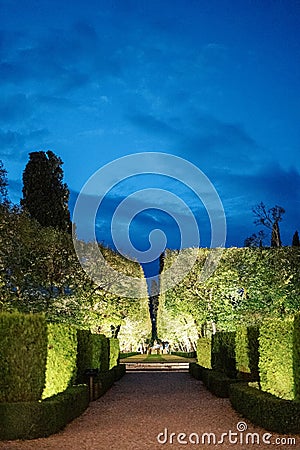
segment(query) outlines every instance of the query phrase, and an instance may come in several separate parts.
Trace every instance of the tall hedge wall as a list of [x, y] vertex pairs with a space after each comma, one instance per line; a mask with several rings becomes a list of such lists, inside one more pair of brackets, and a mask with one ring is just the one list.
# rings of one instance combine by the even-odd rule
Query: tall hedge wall
[[259, 326], [254, 326], [248, 327], [242, 326], [237, 328], [236, 333], [235, 346], [236, 366], [238, 373], [239, 378], [250, 379], [254, 381], [259, 379], [259, 371], [258, 367], [259, 359]]
[[[98, 334], [93, 334], [88, 330], [77, 330], [77, 342], [78, 340], [77, 349], [77, 381], [81, 383], [86, 382], [85, 371], [88, 369], [97, 369], [103, 371], [101, 372], [108, 370], [108, 348], [107, 339], [104, 335]], [[107, 369], [102, 370], [101, 363], [103, 367]], [[104, 355], [100, 354], [103, 350]]]
[[293, 342], [293, 363], [294, 383], [294, 392], [295, 400], [300, 401], [300, 314], [297, 314], [294, 319]]
[[41, 399], [45, 383], [45, 372], [47, 352], [47, 331], [45, 319], [43, 315], [36, 315], [16, 313], [0, 313], [0, 402], [5, 402], [32, 401]]
[[110, 359], [109, 354], [110, 350], [109, 349], [109, 340], [105, 335], [101, 334], [97, 336], [99, 336], [101, 345], [100, 356], [100, 371], [103, 372], [107, 372], [109, 369], [110, 364], [109, 359]]
[[46, 398], [64, 391], [68, 387], [75, 383], [76, 375], [77, 345], [77, 334], [75, 328], [64, 324], [48, 324], [48, 348], [46, 374], [46, 383], [42, 398]]
[[212, 339], [210, 338], [199, 338], [197, 342], [197, 361], [199, 365], [206, 368], [211, 369], [211, 353]]
[[118, 365], [120, 350], [119, 340], [115, 338], [109, 338], [109, 359], [110, 357], [109, 364], [109, 369], [111, 369], [116, 366]]
[[212, 368], [217, 371], [223, 373], [231, 378], [235, 378], [237, 373], [236, 371], [235, 348], [235, 332], [228, 332], [222, 331], [215, 334], [212, 339]]
[[261, 387], [263, 391], [268, 392], [276, 396], [284, 399], [293, 400], [295, 396], [293, 356], [294, 319], [271, 319], [264, 321], [260, 328], [259, 347], [259, 352], [260, 356], [259, 361], [260, 377]]

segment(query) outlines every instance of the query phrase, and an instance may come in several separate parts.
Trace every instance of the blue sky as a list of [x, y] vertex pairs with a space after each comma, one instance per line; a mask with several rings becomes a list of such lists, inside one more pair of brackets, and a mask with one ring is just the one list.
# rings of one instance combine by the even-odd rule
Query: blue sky
[[[284, 244], [290, 244], [294, 230], [299, 229], [300, 183], [299, 145], [300, 141], [299, 113], [300, 108], [300, 2], [295, 0], [231, 1], [126, 0], [112, 1], [0, 0], [0, 156], [9, 174], [11, 200], [19, 202], [22, 173], [31, 151], [51, 149], [64, 160], [65, 179], [71, 191], [71, 210], [78, 192], [94, 172], [114, 159], [136, 152], [165, 152], [187, 159], [207, 175], [217, 190], [223, 203], [227, 221], [227, 246], [243, 244], [245, 238], [258, 230], [253, 223], [252, 206], [262, 201], [269, 207], [279, 204], [286, 209], [281, 229]], [[148, 245], [148, 235], [155, 223], [160, 222], [168, 237], [168, 247], [178, 246], [178, 231], [172, 219], [165, 213], [150, 209], [136, 218], [132, 225], [132, 238], [141, 249]], [[114, 207], [132, 191], [132, 184], [110, 192], [98, 221], [99, 239], [111, 244], [109, 223]], [[168, 188], [190, 204], [195, 215], [204, 209], [194, 204], [193, 194], [183, 187], [178, 185]], [[139, 178], [133, 183], [135, 188], [167, 186], [166, 180]], [[209, 243], [209, 226], [203, 225], [203, 245]]]

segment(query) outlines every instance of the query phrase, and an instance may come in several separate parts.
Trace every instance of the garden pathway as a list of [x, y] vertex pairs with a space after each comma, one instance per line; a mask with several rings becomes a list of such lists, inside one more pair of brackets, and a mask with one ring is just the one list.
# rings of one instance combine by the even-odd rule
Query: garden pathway
[[[61, 432], [47, 438], [25, 441], [0, 442], [0, 450], [125, 450], [143, 450], [195, 448], [202, 449], [216, 448], [221, 449], [253, 450], [280, 449], [300, 449], [300, 436], [295, 436], [297, 445], [276, 445], [275, 440], [279, 435], [273, 435], [269, 441], [275, 445], [262, 444], [258, 445], [234, 444], [225, 443], [215, 446], [211, 443], [201, 444], [202, 433], [209, 432], [214, 433], [219, 441], [222, 433], [236, 432], [238, 423], [242, 421], [248, 424], [248, 432], [258, 432], [261, 440], [265, 431], [242, 419], [231, 407], [228, 399], [219, 399], [208, 392], [203, 386], [201, 382], [194, 379], [187, 373], [171, 372], [141, 372], [127, 374], [110, 389], [103, 397], [92, 403], [83, 415], [76, 419]], [[157, 440], [157, 434], [162, 433], [167, 429], [170, 441], [170, 433], [183, 433], [195, 440], [197, 436], [189, 434], [196, 433], [200, 436], [200, 445], [190, 443], [186, 444], [173, 443], [159, 444]], [[244, 436], [245, 432], [240, 432], [237, 436]], [[160, 440], [164, 442], [164, 433]], [[181, 440], [187, 440], [181, 435]]]

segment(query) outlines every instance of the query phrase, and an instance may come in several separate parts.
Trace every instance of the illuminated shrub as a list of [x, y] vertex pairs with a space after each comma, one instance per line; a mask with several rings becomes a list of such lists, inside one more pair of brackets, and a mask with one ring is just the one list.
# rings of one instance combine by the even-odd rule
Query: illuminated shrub
[[45, 374], [47, 351], [47, 331], [45, 317], [37, 314], [7, 313], [0, 313], [0, 314], [0, 402], [23, 402], [37, 400], [41, 398], [45, 383]]
[[210, 338], [199, 338], [197, 342], [197, 361], [200, 366], [211, 369], [211, 353], [212, 339]]
[[43, 399], [64, 391], [68, 387], [74, 384], [76, 377], [77, 342], [77, 334], [75, 328], [64, 324], [48, 324], [48, 348], [46, 372], [46, 382], [45, 389], [43, 393]]
[[264, 321], [260, 328], [259, 345], [259, 359], [260, 381], [262, 390], [270, 393], [278, 397], [291, 400], [295, 398], [294, 385], [294, 369], [293, 365], [294, 353], [294, 319], [271, 319]]
[[109, 356], [110, 360], [109, 369], [111, 369], [116, 366], [118, 365], [120, 349], [119, 340], [115, 338], [110, 338], [109, 341]]

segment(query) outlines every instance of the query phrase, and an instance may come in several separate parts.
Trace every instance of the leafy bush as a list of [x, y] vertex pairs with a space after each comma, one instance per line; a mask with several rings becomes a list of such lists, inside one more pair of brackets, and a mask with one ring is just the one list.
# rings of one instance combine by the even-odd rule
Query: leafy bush
[[4, 440], [23, 439], [31, 439], [45, 437], [57, 432], [72, 420], [82, 414], [89, 404], [88, 386], [84, 385], [71, 387], [62, 393], [50, 398], [40, 401], [5, 403], [0, 403], [0, 439]]
[[88, 330], [77, 330], [77, 382], [86, 382], [85, 373], [87, 369], [100, 369], [101, 352], [102, 344], [102, 340], [101, 335], [97, 334], [93, 334]]
[[278, 397], [290, 400], [294, 400], [294, 384], [293, 361], [293, 339], [294, 321], [291, 319], [282, 320], [278, 319], [271, 319], [266, 321], [260, 326], [259, 349], [260, 356], [259, 360], [260, 380], [262, 390], [270, 393]]
[[119, 340], [115, 338], [109, 338], [109, 359], [110, 357], [109, 365], [109, 369], [111, 369], [116, 366], [118, 365], [119, 359], [120, 349]]
[[235, 378], [237, 374], [236, 368], [235, 349], [235, 332], [228, 332], [222, 331], [215, 334], [212, 339], [212, 368], [215, 370], [225, 374], [226, 375], [231, 378]]
[[64, 391], [75, 382], [76, 376], [77, 339], [76, 328], [63, 324], [48, 324], [48, 348], [46, 374], [46, 383], [42, 398], [47, 398]]
[[236, 384], [231, 384], [229, 390], [230, 401], [235, 410], [255, 424], [260, 426], [268, 430], [280, 433], [291, 433], [295, 434], [300, 433], [300, 402], [281, 399], [270, 394], [249, 386], [244, 383], [238, 383]]
[[259, 372], [258, 368], [259, 356], [259, 344], [258, 340], [259, 334], [259, 327], [255, 326], [247, 327], [238, 327], [236, 331], [235, 351], [236, 357], [236, 366], [238, 373], [238, 377], [240, 378], [254, 381], [259, 379]]
[[47, 351], [47, 331], [45, 319], [43, 315], [33, 315], [17, 313], [0, 313], [0, 402], [9, 402], [32, 401], [41, 399], [45, 383], [45, 375]]
[[197, 342], [197, 360], [199, 365], [203, 367], [211, 369], [212, 368], [211, 363], [211, 355], [212, 339], [210, 338], [200, 338]]

